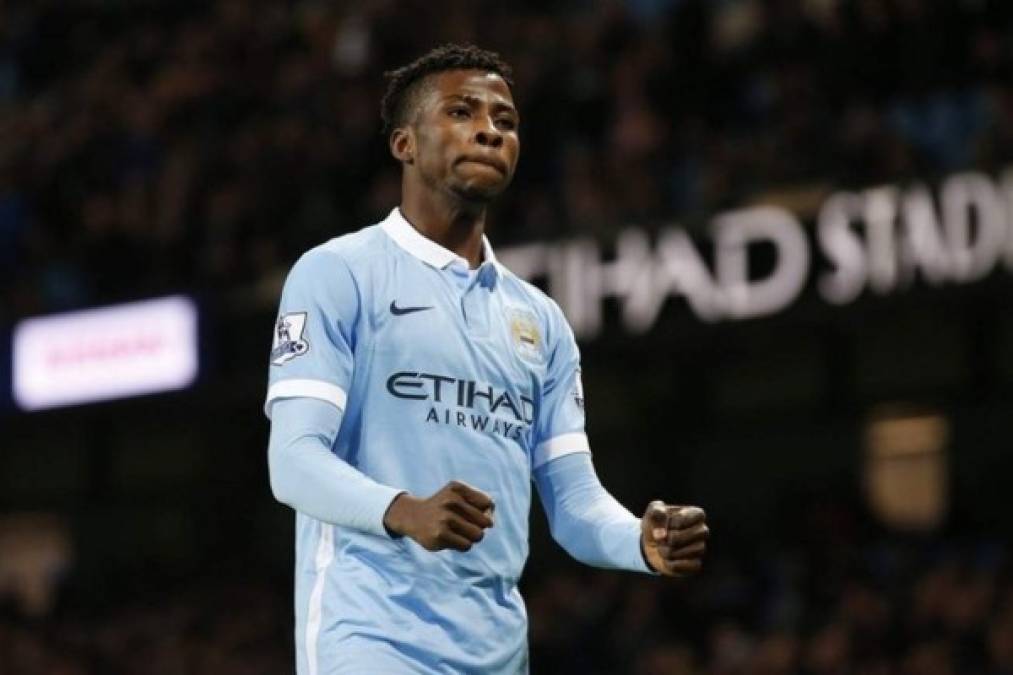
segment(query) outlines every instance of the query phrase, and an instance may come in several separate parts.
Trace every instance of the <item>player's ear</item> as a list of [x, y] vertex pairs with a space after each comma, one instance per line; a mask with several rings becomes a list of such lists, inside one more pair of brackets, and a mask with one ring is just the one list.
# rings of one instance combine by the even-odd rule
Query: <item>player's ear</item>
[[389, 140], [391, 154], [400, 162], [404, 164], [413, 164], [415, 156], [415, 149], [416, 143], [414, 131], [411, 126], [402, 126], [394, 129], [391, 133]]

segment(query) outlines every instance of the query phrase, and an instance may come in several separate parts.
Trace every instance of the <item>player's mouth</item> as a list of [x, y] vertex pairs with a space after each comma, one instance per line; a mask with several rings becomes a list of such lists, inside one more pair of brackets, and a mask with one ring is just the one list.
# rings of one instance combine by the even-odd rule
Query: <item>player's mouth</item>
[[506, 163], [496, 157], [488, 156], [478, 156], [472, 155], [463, 157], [458, 160], [458, 164], [465, 163], [473, 163], [491, 167], [503, 175], [506, 175], [507, 171]]

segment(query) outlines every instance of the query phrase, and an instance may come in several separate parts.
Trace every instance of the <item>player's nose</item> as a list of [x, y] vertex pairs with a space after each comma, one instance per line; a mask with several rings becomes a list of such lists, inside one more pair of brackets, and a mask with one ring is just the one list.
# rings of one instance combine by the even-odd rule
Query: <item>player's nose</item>
[[503, 136], [491, 122], [486, 122], [475, 131], [475, 142], [480, 145], [495, 148], [502, 146], [503, 142]]

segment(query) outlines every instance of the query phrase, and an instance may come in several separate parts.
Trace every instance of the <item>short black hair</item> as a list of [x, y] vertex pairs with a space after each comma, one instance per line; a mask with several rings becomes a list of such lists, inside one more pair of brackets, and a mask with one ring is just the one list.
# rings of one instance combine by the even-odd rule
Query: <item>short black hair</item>
[[381, 102], [381, 116], [384, 134], [389, 135], [392, 130], [407, 123], [409, 114], [421, 89], [420, 85], [429, 75], [450, 70], [479, 70], [498, 74], [512, 88], [512, 68], [496, 53], [471, 45], [446, 44], [437, 47], [407, 65], [384, 73], [388, 85]]

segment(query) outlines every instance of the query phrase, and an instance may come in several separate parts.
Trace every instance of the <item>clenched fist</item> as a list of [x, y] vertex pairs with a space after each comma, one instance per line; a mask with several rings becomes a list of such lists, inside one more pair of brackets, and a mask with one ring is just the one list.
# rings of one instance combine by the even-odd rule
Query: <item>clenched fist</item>
[[684, 577], [698, 572], [701, 568], [709, 533], [704, 510], [694, 506], [672, 506], [660, 501], [653, 501], [648, 506], [642, 521], [642, 534], [641, 543], [645, 559], [652, 568], [660, 574], [673, 577]]
[[429, 551], [448, 549], [467, 551], [483, 538], [485, 529], [492, 526], [494, 505], [490, 497], [483, 492], [460, 481], [451, 481], [428, 499], [421, 499], [404, 492], [396, 497], [389, 507], [382, 523], [392, 534], [408, 536]]

